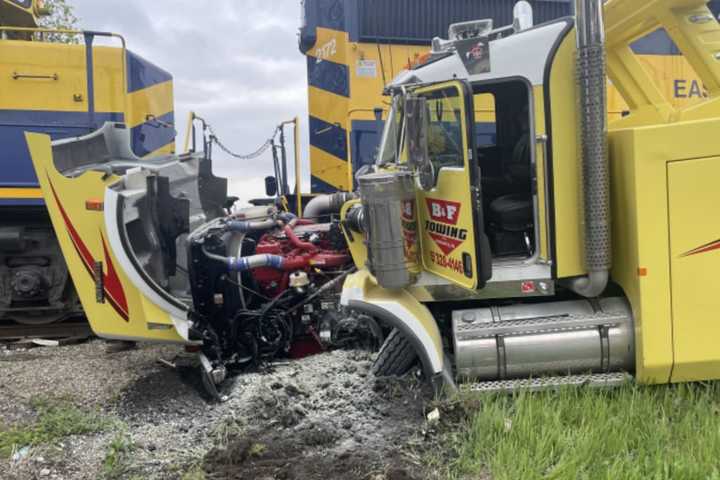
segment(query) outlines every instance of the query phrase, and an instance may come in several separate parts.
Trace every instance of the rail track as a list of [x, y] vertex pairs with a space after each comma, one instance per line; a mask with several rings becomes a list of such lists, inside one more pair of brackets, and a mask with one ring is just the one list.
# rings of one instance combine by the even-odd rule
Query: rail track
[[31, 325], [0, 321], [0, 342], [5, 343], [18, 343], [29, 342], [40, 339], [45, 340], [55, 340], [60, 342], [84, 339], [88, 338], [93, 335], [89, 325], [84, 317], [77, 317], [49, 324], [37, 325]]

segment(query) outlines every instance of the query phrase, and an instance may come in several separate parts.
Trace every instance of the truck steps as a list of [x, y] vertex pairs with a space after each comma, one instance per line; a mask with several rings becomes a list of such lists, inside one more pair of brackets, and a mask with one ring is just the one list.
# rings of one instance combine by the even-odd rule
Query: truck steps
[[506, 380], [488, 381], [473, 383], [460, 384], [460, 391], [483, 393], [510, 393], [518, 391], [540, 391], [568, 386], [586, 386], [600, 388], [609, 388], [621, 386], [630, 382], [632, 378], [629, 374], [622, 372], [573, 375]]
[[458, 322], [456, 329], [457, 334], [464, 339], [474, 339], [493, 338], [499, 336], [510, 336], [557, 333], [591, 329], [602, 327], [611, 328], [627, 322], [627, 313], [612, 313], [598, 312], [591, 314], [581, 314], [557, 315], [523, 319], [494, 321], [486, 323], [479, 323], [463, 319], [465, 322]]

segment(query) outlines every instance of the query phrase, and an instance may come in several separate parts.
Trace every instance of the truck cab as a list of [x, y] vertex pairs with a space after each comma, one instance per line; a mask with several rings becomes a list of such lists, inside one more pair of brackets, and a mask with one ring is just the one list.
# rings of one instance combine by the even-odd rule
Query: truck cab
[[[363, 233], [364, 247], [356, 243], [356, 263], [361, 271], [347, 281], [343, 304], [377, 316], [397, 329], [416, 350], [428, 375], [446, 384], [471, 379], [479, 390], [511, 389], [545, 376], [548, 384], [617, 382], [619, 372], [630, 372], [645, 384], [720, 377], [720, 358], [710, 349], [691, 349], [720, 334], [710, 319], [713, 282], [699, 273], [691, 279], [688, 252], [713, 252], [719, 223], [696, 229], [690, 205], [700, 205], [718, 195], [704, 186], [694, 192], [687, 182], [692, 175], [709, 179], [720, 165], [711, 160], [718, 148], [710, 133], [718, 121], [713, 87], [720, 77], [717, 62], [711, 61], [720, 27], [704, 1], [649, 2], [641, 7], [630, 1], [576, 1], [576, 15], [525, 29], [519, 17], [511, 27], [495, 28], [490, 19], [451, 26], [448, 40], [435, 40], [429, 60], [400, 74], [385, 90], [393, 99], [375, 171], [358, 176], [362, 200], [346, 211], [352, 228]], [[635, 41], [660, 28], [664, 28], [711, 91], [702, 104], [676, 108], [661, 92], [630, 47]], [[606, 74], [630, 107], [626, 115], [608, 124]], [[386, 197], [400, 206], [378, 209], [373, 198], [394, 188], [399, 194]], [[388, 265], [386, 250], [395, 244], [406, 265]], [[402, 285], [395, 269], [409, 271]], [[485, 140], [477, 133], [482, 127], [491, 133]], [[692, 131], [693, 144], [681, 142]], [[683, 272], [683, 282], [676, 281], [676, 271]]]

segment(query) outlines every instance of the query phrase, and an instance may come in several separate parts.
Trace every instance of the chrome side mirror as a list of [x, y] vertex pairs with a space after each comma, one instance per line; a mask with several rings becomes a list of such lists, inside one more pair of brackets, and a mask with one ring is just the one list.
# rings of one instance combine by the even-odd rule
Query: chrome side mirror
[[428, 147], [429, 109], [428, 111], [427, 99], [423, 97], [408, 96], [405, 100], [405, 139], [408, 157], [408, 164], [412, 169], [417, 171], [421, 187], [425, 190], [431, 190], [435, 185], [435, 172], [430, 157]]

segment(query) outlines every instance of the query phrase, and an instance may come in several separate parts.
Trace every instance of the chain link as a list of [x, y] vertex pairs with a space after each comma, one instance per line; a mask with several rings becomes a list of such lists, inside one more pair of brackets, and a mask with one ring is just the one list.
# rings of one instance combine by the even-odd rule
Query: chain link
[[234, 158], [241, 160], [252, 160], [261, 156], [271, 148], [274, 136], [265, 141], [266, 142], [253, 152], [248, 154], [239, 154], [230, 150], [227, 146], [222, 143], [214, 131], [211, 125], [206, 123], [207, 128], [210, 133], [210, 140], [214, 143], [224, 152]]

